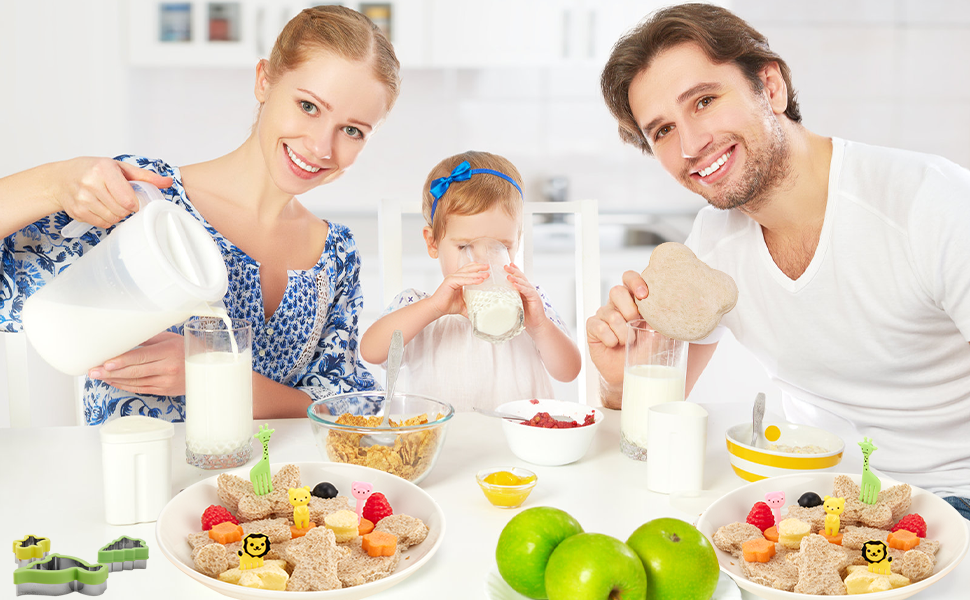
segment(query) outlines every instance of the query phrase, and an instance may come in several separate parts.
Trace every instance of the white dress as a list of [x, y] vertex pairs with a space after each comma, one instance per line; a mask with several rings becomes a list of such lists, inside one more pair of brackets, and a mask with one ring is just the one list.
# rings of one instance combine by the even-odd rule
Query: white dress
[[[473, 336], [470, 320], [461, 315], [446, 315], [428, 325], [406, 345], [397, 390], [427, 395], [450, 403], [459, 411], [469, 411], [474, 407], [491, 408], [512, 400], [539, 398], [553, 398], [552, 383], [530, 336], [524, 331], [508, 342], [493, 344]], [[385, 315], [430, 296], [426, 293], [411, 288], [397, 295]], [[563, 331], [567, 331], [565, 325], [542, 291], [537, 286], [547, 317]]]

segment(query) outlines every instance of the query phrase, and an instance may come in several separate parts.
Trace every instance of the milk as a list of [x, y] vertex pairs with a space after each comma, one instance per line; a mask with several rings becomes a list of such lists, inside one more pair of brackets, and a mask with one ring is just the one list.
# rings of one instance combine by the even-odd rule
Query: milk
[[485, 289], [464, 289], [464, 297], [469, 318], [472, 323], [474, 334], [481, 338], [494, 343], [507, 341], [520, 333], [524, 326], [524, 312], [521, 297], [514, 289], [502, 286], [492, 286]]
[[185, 364], [186, 394], [186, 444], [189, 450], [197, 454], [227, 454], [248, 443], [252, 433], [252, 355], [250, 347], [232, 352], [202, 352], [187, 357]]
[[[30, 302], [25, 304], [22, 316], [24, 327], [33, 346], [46, 361], [60, 371], [72, 375], [84, 375], [90, 369], [132, 349], [132, 340], [144, 341], [185, 319], [184, 311], [149, 311], [83, 306], [50, 300], [46, 297], [38, 295]], [[78, 352], [77, 348], [84, 348], [84, 353]]]
[[685, 387], [686, 371], [675, 367], [652, 365], [633, 365], [625, 370], [622, 396], [621, 431], [626, 440], [643, 449], [647, 449], [648, 427], [648, 410], [651, 406], [666, 402], [685, 400]]

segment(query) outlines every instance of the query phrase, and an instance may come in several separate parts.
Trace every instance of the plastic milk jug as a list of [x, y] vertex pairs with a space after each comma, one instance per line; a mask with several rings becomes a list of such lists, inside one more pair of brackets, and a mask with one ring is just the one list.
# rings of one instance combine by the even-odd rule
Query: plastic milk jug
[[25, 301], [22, 316], [26, 335], [41, 356], [58, 370], [71, 375], [80, 375], [112, 358], [125, 352], [194, 314], [209, 313], [206, 305], [219, 303], [228, 289], [228, 276], [225, 264], [217, 245], [201, 223], [176, 205], [167, 201], [147, 201], [162, 195], [156, 188], [142, 182], [131, 182], [143, 207], [120, 224], [98, 244]]

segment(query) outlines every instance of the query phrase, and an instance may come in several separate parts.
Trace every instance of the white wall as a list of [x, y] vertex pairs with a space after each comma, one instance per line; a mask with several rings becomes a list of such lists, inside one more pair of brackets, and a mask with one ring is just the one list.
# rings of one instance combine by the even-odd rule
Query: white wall
[[[694, 211], [703, 204], [660, 171], [656, 162], [621, 144], [598, 92], [599, 66], [565, 68], [441, 69], [405, 70], [402, 96], [388, 121], [344, 179], [306, 195], [304, 201], [321, 215], [351, 221], [363, 251], [368, 314], [379, 312], [374, 211], [381, 198], [416, 199], [428, 169], [445, 155], [473, 148], [506, 154], [524, 173], [528, 198], [539, 199], [542, 180], [553, 175], [568, 175], [573, 198], [598, 198], [604, 211]], [[256, 104], [252, 94], [252, 69], [130, 68], [125, 64], [124, 3], [117, 0], [0, 1], [0, 59], [6, 68], [0, 89], [0, 176], [43, 162], [82, 154], [109, 155], [133, 151], [182, 165], [230, 151], [247, 136]], [[771, 44], [790, 64], [807, 127], [822, 134], [940, 154], [970, 168], [970, 76], [964, 62], [970, 54], [970, 3], [959, 0], [737, 0], [725, 3], [767, 35]], [[743, 352], [719, 351], [699, 386], [731, 376], [761, 387], [764, 375]], [[617, 277], [622, 269], [603, 269]], [[358, 213], [341, 217], [350, 208]]]

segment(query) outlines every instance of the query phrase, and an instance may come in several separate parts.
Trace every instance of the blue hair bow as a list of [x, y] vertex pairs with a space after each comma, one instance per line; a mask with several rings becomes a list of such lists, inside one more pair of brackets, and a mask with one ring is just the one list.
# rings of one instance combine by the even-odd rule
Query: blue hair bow
[[513, 185], [519, 193], [520, 197], [524, 197], [521, 188], [512, 178], [505, 174], [491, 169], [471, 169], [470, 165], [468, 161], [464, 161], [453, 169], [449, 176], [444, 177], [433, 180], [429, 190], [434, 200], [431, 211], [431, 221], [433, 221], [438, 201], [445, 193], [453, 182], [458, 181], [466, 181], [470, 179], [473, 174], [488, 174], [500, 177]]

